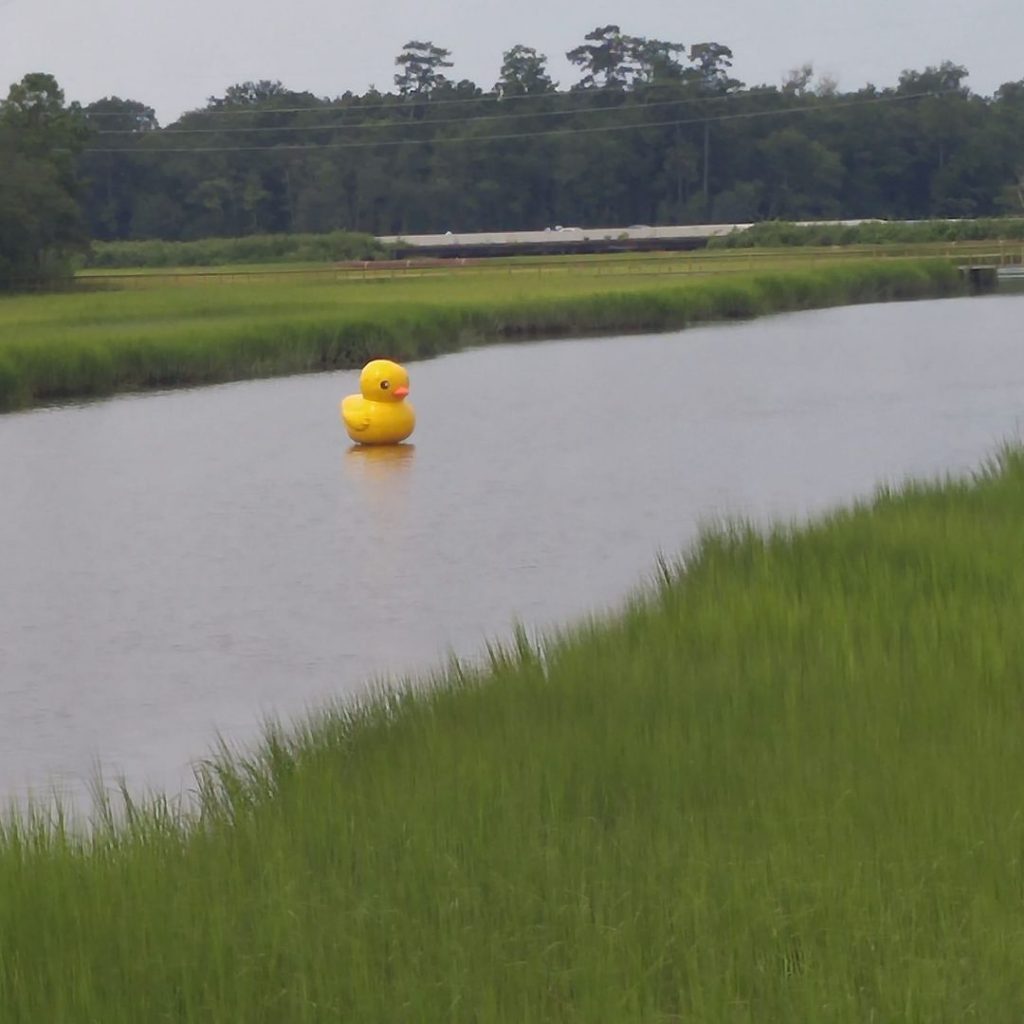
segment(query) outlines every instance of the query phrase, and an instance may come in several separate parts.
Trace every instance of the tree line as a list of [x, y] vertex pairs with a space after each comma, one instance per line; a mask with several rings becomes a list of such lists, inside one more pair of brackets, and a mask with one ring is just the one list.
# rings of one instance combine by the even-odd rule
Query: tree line
[[412, 40], [395, 59], [394, 89], [324, 98], [269, 80], [236, 84], [164, 127], [143, 101], [110, 97], [85, 105], [67, 102], [52, 75], [27, 75], [0, 105], [0, 272], [44, 273], [91, 239], [196, 239], [215, 236], [342, 231], [383, 234], [540, 228], [558, 223], [589, 226], [875, 217], [893, 219], [996, 216], [1024, 212], [1024, 80], [1005, 83], [990, 98], [970, 92], [966, 68], [949, 62], [901, 74], [896, 84], [844, 92], [805, 65], [777, 85], [746, 86], [731, 75], [733, 53], [714, 41], [692, 45], [628, 35], [614, 24], [598, 27], [565, 55], [580, 77], [565, 89], [550, 77], [546, 56], [523, 44], [506, 50], [496, 81], [488, 87], [449, 77], [452, 53], [430, 41]]

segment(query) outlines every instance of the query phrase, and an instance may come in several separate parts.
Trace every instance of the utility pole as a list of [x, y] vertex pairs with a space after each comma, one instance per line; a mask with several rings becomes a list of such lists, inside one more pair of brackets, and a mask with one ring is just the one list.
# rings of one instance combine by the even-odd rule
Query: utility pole
[[709, 199], [709, 143], [710, 121], [706, 119], [704, 129], [704, 148], [703, 171], [703, 192], [705, 208], [705, 212], [707, 212]]

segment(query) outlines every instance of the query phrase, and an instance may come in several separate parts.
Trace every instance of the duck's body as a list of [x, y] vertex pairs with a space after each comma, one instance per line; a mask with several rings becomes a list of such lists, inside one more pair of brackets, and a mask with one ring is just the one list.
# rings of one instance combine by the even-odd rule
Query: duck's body
[[359, 395], [350, 395], [343, 399], [341, 405], [341, 415], [349, 436], [355, 441], [364, 444], [396, 444], [408, 438], [416, 425], [414, 411], [409, 403], [387, 403], [369, 400]]
[[350, 438], [358, 443], [374, 445], [399, 443], [409, 437], [415, 426], [415, 413], [411, 403], [405, 400], [409, 390], [407, 373], [401, 366], [388, 360], [374, 360], [365, 366], [360, 377], [361, 394], [346, 396], [340, 404], [341, 417]]

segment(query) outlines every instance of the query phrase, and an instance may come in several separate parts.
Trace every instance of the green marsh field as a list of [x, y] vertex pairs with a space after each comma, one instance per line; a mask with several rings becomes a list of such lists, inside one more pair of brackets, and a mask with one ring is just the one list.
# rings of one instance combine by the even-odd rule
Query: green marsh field
[[452, 664], [431, 683], [325, 712], [294, 733], [271, 729], [258, 752], [212, 760], [200, 777], [199, 808], [188, 815], [160, 800], [100, 819], [90, 835], [46, 814], [7, 816], [0, 837], [0, 1014], [5, 1022], [438, 1021], [946, 1022], [1014, 1020], [1024, 1007], [1024, 877], [1020, 723], [1024, 654], [1024, 455], [1009, 450], [971, 480], [908, 485], [807, 527], [761, 534], [736, 525], [711, 531], [679, 564], [667, 564], [619, 615], [493, 651], [485, 667]]
[[[1018, 780], [1024, 772], [1018, 712], [1024, 699], [1024, 453], [1008, 447], [970, 479], [909, 483], [807, 526], [764, 531], [722, 523], [676, 561], [666, 562], [619, 612], [537, 638], [524, 628], [480, 664], [459, 664], [267, 733], [249, 753], [224, 751], [200, 768], [191, 805], [160, 797], [99, 804], [90, 825], [43, 805], [0, 814], [0, 1019], [6, 1024], [180, 1022], [631, 1022], [943, 1022], [1016, 1020], [1024, 1010], [1024, 824]], [[407, 360], [497, 339], [665, 328], [789, 309], [958, 293], [964, 282], [949, 257], [876, 259], [802, 254], [733, 273], [692, 263], [597, 259], [555, 272], [527, 261], [450, 273], [384, 267], [365, 277], [322, 273], [103, 282], [71, 293], [0, 299], [0, 402], [11, 408], [125, 391], [357, 365], [379, 352]]]
[[193, 268], [177, 273], [91, 271], [64, 293], [0, 297], [0, 410], [149, 389], [193, 385], [280, 374], [358, 367], [377, 354], [411, 360], [486, 342], [519, 338], [680, 328], [690, 323], [842, 303], [951, 294], [963, 288], [954, 260], [947, 255], [912, 257], [904, 251], [881, 258], [861, 252], [805, 250], [767, 254], [727, 251], [692, 255], [574, 258], [559, 260], [511, 260], [448, 267], [367, 264], [309, 267], [219, 267], [213, 272]]

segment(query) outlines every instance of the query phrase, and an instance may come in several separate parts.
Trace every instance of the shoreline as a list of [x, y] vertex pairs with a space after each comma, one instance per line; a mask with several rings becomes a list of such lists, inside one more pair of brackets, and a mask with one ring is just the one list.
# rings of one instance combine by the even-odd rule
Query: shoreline
[[[32, 325], [28, 338], [3, 339], [5, 306], [0, 306], [0, 412], [126, 393], [292, 374], [357, 368], [380, 354], [402, 361], [448, 353], [474, 345], [532, 339], [675, 330], [692, 325], [807, 309], [870, 302], [963, 295], [968, 289], [957, 268], [943, 259], [870, 261], [652, 282], [612, 284], [596, 279], [584, 283], [591, 291], [554, 290], [548, 281], [513, 296], [499, 274], [490, 282], [437, 298], [430, 292], [391, 303], [388, 284], [357, 285], [363, 292], [276, 286], [231, 286], [220, 292], [204, 287], [108, 293], [100, 299], [86, 295], [34, 298], [35, 304], [50, 302], [67, 317], [67, 323]], [[270, 302], [280, 294], [283, 306], [260, 318], [258, 302]], [[247, 295], [254, 301], [251, 314], [239, 306]], [[322, 300], [321, 307], [302, 305], [309, 296]], [[43, 308], [19, 299], [30, 314]]]
[[772, 1020], [803, 1020], [828, 1003], [830, 1020], [896, 1019], [912, 992], [919, 1019], [944, 1019], [949, 1006], [972, 1003], [982, 1017], [996, 1017], [1024, 991], [1010, 967], [1023, 951], [1016, 921], [1024, 826], [1015, 789], [999, 784], [1024, 763], [1018, 733], [1022, 537], [1017, 525], [1024, 502], [1024, 452], [1006, 448], [970, 478], [906, 483], [801, 526], [758, 530], [740, 524], [709, 532], [613, 615], [591, 618], [537, 642], [521, 629], [481, 667], [453, 662], [418, 686], [328, 708], [289, 729], [269, 729], [258, 749], [209, 761], [199, 779], [199, 811], [185, 816], [164, 797], [111, 810], [84, 836], [61, 817], [0, 818], [0, 932], [7, 937], [0, 965], [0, 1004], [12, 1019], [151, 1019], [173, 1004], [180, 1019], [317, 1020], [321, 1007], [353, 1020], [399, 1020], [413, 1003], [421, 1020], [473, 1020], [485, 1004], [491, 1020], [600, 1019], [599, 1007], [624, 1006], [630, 1019], [682, 1016], [700, 1020]]

